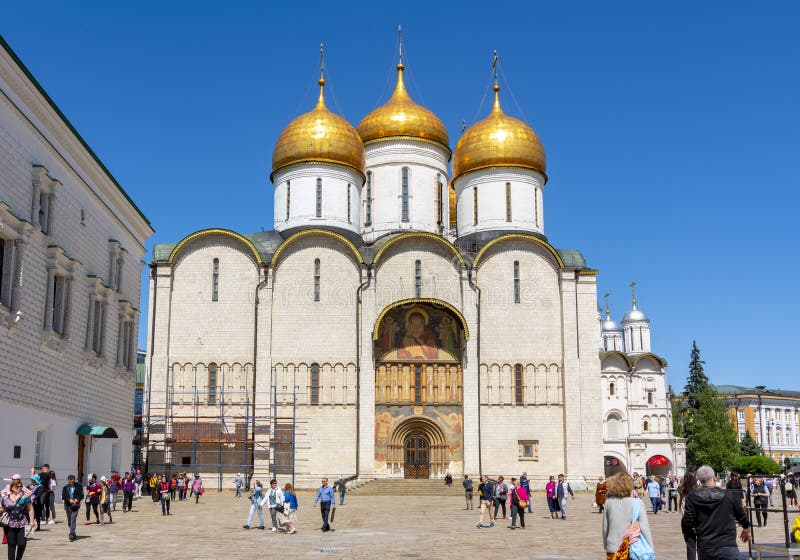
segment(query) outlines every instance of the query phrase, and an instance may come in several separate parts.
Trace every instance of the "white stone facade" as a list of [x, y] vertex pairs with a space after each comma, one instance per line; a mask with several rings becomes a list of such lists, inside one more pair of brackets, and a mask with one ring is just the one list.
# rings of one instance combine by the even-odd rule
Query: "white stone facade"
[[[0, 251], [2, 255], [0, 297], [0, 423], [6, 427], [0, 436], [0, 470], [6, 476], [48, 463], [63, 476], [130, 468], [136, 347], [139, 315], [140, 277], [145, 240], [153, 233], [149, 223], [38, 85], [5, 43], [0, 40]], [[75, 434], [81, 425], [111, 428], [117, 437], [109, 439]]]
[[686, 440], [673, 436], [672, 412], [666, 377], [666, 362], [660, 357], [650, 352], [650, 321], [644, 313], [637, 309], [634, 299], [633, 309], [626, 314], [621, 327], [611, 319], [607, 308], [606, 319], [601, 326], [601, 347], [604, 457], [607, 474], [623, 469], [641, 474], [682, 475], [686, 467]]

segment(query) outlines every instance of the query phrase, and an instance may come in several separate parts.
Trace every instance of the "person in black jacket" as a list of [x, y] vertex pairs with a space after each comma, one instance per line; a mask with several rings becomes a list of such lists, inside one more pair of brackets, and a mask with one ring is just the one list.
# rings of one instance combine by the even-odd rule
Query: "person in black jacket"
[[732, 560], [740, 557], [736, 541], [736, 521], [742, 526], [741, 539], [744, 543], [750, 540], [750, 525], [737, 490], [729, 491], [717, 487], [717, 480], [713, 469], [707, 465], [697, 469], [696, 475], [702, 487], [686, 496], [685, 501], [685, 509], [681, 524], [684, 536], [687, 540], [696, 538], [697, 546], [698, 560]]
[[73, 542], [76, 538], [76, 520], [82, 504], [84, 496], [83, 490], [81, 485], [77, 483], [75, 475], [68, 475], [68, 483], [62, 488], [62, 500], [64, 504], [69, 530], [69, 540]]

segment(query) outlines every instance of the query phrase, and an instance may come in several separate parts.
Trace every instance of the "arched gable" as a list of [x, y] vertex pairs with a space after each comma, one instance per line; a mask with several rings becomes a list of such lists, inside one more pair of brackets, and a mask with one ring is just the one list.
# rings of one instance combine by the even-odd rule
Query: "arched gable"
[[627, 355], [619, 351], [614, 350], [601, 353], [600, 357], [601, 365], [601, 370], [605, 372], [607, 364], [608, 365], [612, 366], [621, 362], [628, 368], [633, 367], [633, 363]]
[[349, 254], [354, 260], [357, 265], [363, 263], [363, 259], [360, 253], [354, 244], [344, 236], [338, 233], [328, 230], [318, 228], [314, 228], [300, 231], [290, 236], [280, 244], [274, 253], [270, 262], [273, 267], [278, 265], [280, 257], [285, 250], [297, 241], [306, 237], [313, 236], [322, 236], [334, 239], [345, 246]]
[[373, 263], [377, 268], [383, 255], [390, 247], [399, 242], [410, 239], [424, 239], [431, 240], [446, 248], [455, 258], [461, 266], [466, 266], [463, 258], [455, 246], [441, 236], [425, 232], [406, 232], [392, 238], [382, 245], [373, 259]]
[[633, 364], [638, 370], [638, 364], [641, 362], [647, 363], [647, 361], [652, 361], [656, 363], [658, 367], [654, 368], [657, 372], [661, 368], [666, 367], [667, 363], [664, 359], [659, 356], [652, 353], [644, 353], [639, 355], [634, 359]]
[[230, 230], [219, 228], [211, 228], [198, 231], [187, 236], [178, 243], [172, 250], [168, 258], [168, 263], [173, 264], [176, 257], [188, 244], [198, 239], [213, 235], [220, 235], [229, 237], [243, 244], [252, 255], [256, 263], [260, 265], [264, 264], [260, 254], [258, 250], [252, 241], [242, 235]]
[[473, 268], [477, 270], [484, 256], [488, 250], [496, 245], [507, 241], [516, 240], [521, 240], [529, 242], [537, 246], [542, 247], [552, 256], [556, 264], [555, 268], [560, 269], [564, 269], [564, 263], [558, 252], [548, 243], [542, 239], [534, 235], [518, 233], [512, 233], [500, 236], [493, 239], [484, 245], [478, 252], [473, 262]]
[[458, 320], [463, 330], [465, 340], [469, 340], [469, 329], [466, 320], [461, 312], [452, 305], [441, 300], [430, 298], [409, 298], [394, 302], [382, 310], [375, 322], [373, 333], [373, 340], [378, 340], [380, 331], [380, 327], [385, 316], [394, 308], [416, 303], [427, 304], [443, 307], [452, 313]]

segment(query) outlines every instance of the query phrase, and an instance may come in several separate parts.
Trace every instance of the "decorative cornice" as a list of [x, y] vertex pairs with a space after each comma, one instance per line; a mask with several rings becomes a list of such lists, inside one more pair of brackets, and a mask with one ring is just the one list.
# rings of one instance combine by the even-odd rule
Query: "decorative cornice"
[[400, 241], [411, 238], [421, 238], [433, 240], [446, 247], [456, 258], [462, 266], [466, 266], [462, 256], [454, 245], [439, 235], [427, 232], [413, 231], [409, 231], [392, 238], [380, 247], [373, 260], [373, 264], [377, 265], [384, 252], [392, 245]]

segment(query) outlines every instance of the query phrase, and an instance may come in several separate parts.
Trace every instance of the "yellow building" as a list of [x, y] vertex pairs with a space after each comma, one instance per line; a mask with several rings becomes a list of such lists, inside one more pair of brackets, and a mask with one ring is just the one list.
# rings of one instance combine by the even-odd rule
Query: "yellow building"
[[794, 459], [795, 463], [800, 457], [800, 391], [788, 391], [758, 387], [752, 388], [730, 385], [720, 385], [715, 387], [719, 395], [728, 401], [730, 418], [736, 428], [740, 442], [748, 431], [764, 450], [764, 454], [783, 465], [785, 458]]

